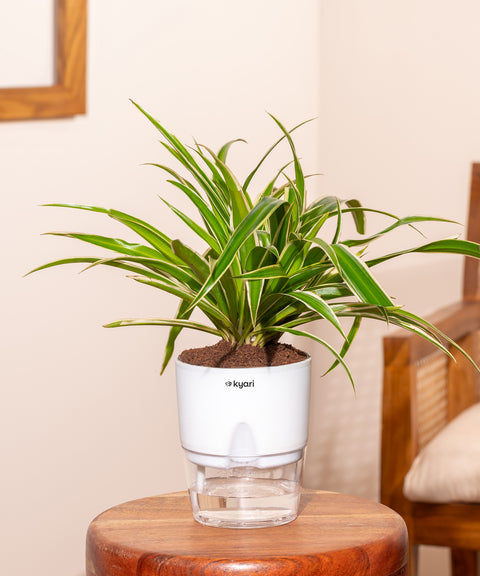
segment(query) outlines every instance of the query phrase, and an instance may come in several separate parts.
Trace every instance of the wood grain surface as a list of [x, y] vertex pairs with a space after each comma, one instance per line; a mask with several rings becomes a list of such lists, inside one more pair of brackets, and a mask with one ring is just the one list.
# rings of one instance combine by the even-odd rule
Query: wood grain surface
[[406, 527], [401, 517], [385, 506], [360, 498], [328, 492], [311, 491], [303, 493], [300, 516], [294, 522], [280, 527], [243, 530], [222, 529], [200, 525], [193, 520], [187, 493], [178, 493], [142, 499], [122, 504], [104, 512], [91, 522], [87, 535], [87, 576], [133, 576], [174, 575], [205, 576], [258, 574], [258, 576], [279, 575], [393, 576], [407, 574], [408, 546]]

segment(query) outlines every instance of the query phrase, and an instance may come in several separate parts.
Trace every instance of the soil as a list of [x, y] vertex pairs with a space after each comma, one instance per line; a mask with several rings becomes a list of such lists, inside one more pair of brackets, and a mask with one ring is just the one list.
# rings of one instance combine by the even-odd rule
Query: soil
[[284, 365], [299, 362], [304, 360], [309, 356], [304, 352], [299, 350], [288, 344], [278, 343], [268, 345], [264, 347], [249, 345], [243, 345], [238, 348], [224, 340], [221, 340], [214, 345], [185, 350], [178, 356], [181, 361], [186, 363], [200, 366], [234, 368], [251, 367], [276, 366]]

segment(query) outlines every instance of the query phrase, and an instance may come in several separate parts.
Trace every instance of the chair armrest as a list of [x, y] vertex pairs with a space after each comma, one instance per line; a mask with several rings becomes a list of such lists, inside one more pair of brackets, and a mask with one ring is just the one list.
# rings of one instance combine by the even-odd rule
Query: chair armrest
[[[455, 416], [475, 401], [475, 390], [478, 386], [479, 375], [468, 360], [453, 347], [449, 348], [456, 361], [451, 360], [429, 342], [418, 336], [405, 331], [397, 330], [384, 338], [384, 377], [382, 419], [381, 485], [382, 501], [398, 511], [405, 504], [402, 493], [404, 478], [419, 450]], [[440, 309], [427, 319], [461, 346], [479, 363], [480, 301], [462, 301]]]

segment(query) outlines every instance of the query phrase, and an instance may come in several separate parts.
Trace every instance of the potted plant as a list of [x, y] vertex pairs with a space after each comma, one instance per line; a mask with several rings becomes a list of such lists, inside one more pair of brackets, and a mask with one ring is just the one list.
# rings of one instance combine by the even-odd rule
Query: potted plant
[[[307, 203], [306, 181], [291, 134], [301, 124], [289, 131], [272, 115], [280, 136], [241, 185], [226, 161], [229, 149], [237, 140], [229, 141], [216, 153], [204, 145], [187, 146], [143, 109], [135, 104], [162, 135], [162, 144], [182, 168], [182, 174], [166, 165], [154, 164], [169, 175], [168, 182], [188, 198], [199, 213], [199, 222], [164, 200], [164, 204], [198, 237], [199, 247], [192, 248], [179, 239], [171, 239], [156, 226], [117, 210], [85, 205], [49, 204], [106, 214], [136, 233], [142, 240], [140, 244], [93, 234], [55, 233], [110, 250], [113, 257], [78, 257], [54, 261], [33, 271], [70, 263], [111, 266], [128, 272], [133, 280], [177, 296], [181, 300], [175, 317], [127, 320], [110, 323], [107, 327], [154, 325], [170, 327], [162, 371], [172, 358], [175, 342], [184, 327], [217, 336], [218, 344], [182, 352], [176, 362], [180, 433], [189, 468], [189, 489], [195, 519], [210, 526], [253, 527], [277, 525], [293, 520], [297, 514], [304, 451], [307, 439], [310, 374], [310, 358], [305, 353], [279, 341], [283, 334], [308, 337], [332, 352], [332, 368], [340, 364], [353, 385], [353, 379], [344, 359], [364, 317], [384, 322], [412, 331], [450, 355], [448, 345], [457, 346], [427, 321], [394, 304], [372, 274], [372, 267], [409, 252], [442, 252], [480, 257], [479, 245], [459, 239], [439, 240], [367, 260], [364, 248], [401, 226], [413, 226], [423, 221], [447, 221], [439, 218], [415, 216], [400, 218], [386, 212], [364, 207], [355, 199], [344, 201], [330, 195]], [[288, 144], [292, 157], [254, 199], [250, 191], [253, 179], [269, 154], [282, 140]], [[302, 326], [320, 320], [330, 323], [341, 336], [344, 344], [338, 351], [328, 342]], [[388, 225], [371, 235], [366, 234], [366, 215], [371, 212], [385, 216]], [[341, 233], [344, 218], [352, 218], [356, 228], [355, 238], [344, 239]], [[324, 226], [333, 221], [333, 230], [329, 239]], [[197, 309], [207, 321], [191, 318]], [[342, 321], [350, 318], [348, 330]]]

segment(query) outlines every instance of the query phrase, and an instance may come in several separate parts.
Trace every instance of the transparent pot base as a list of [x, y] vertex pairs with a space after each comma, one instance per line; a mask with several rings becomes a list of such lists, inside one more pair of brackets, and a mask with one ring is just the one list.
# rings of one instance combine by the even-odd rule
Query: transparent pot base
[[204, 525], [226, 528], [257, 528], [277, 526], [290, 522], [297, 517], [301, 485], [302, 460], [274, 468], [241, 467], [222, 469], [200, 466], [190, 463], [191, 472], [195, 472], [194, 481], [190, 483], [189, 491], [194, 519]]

